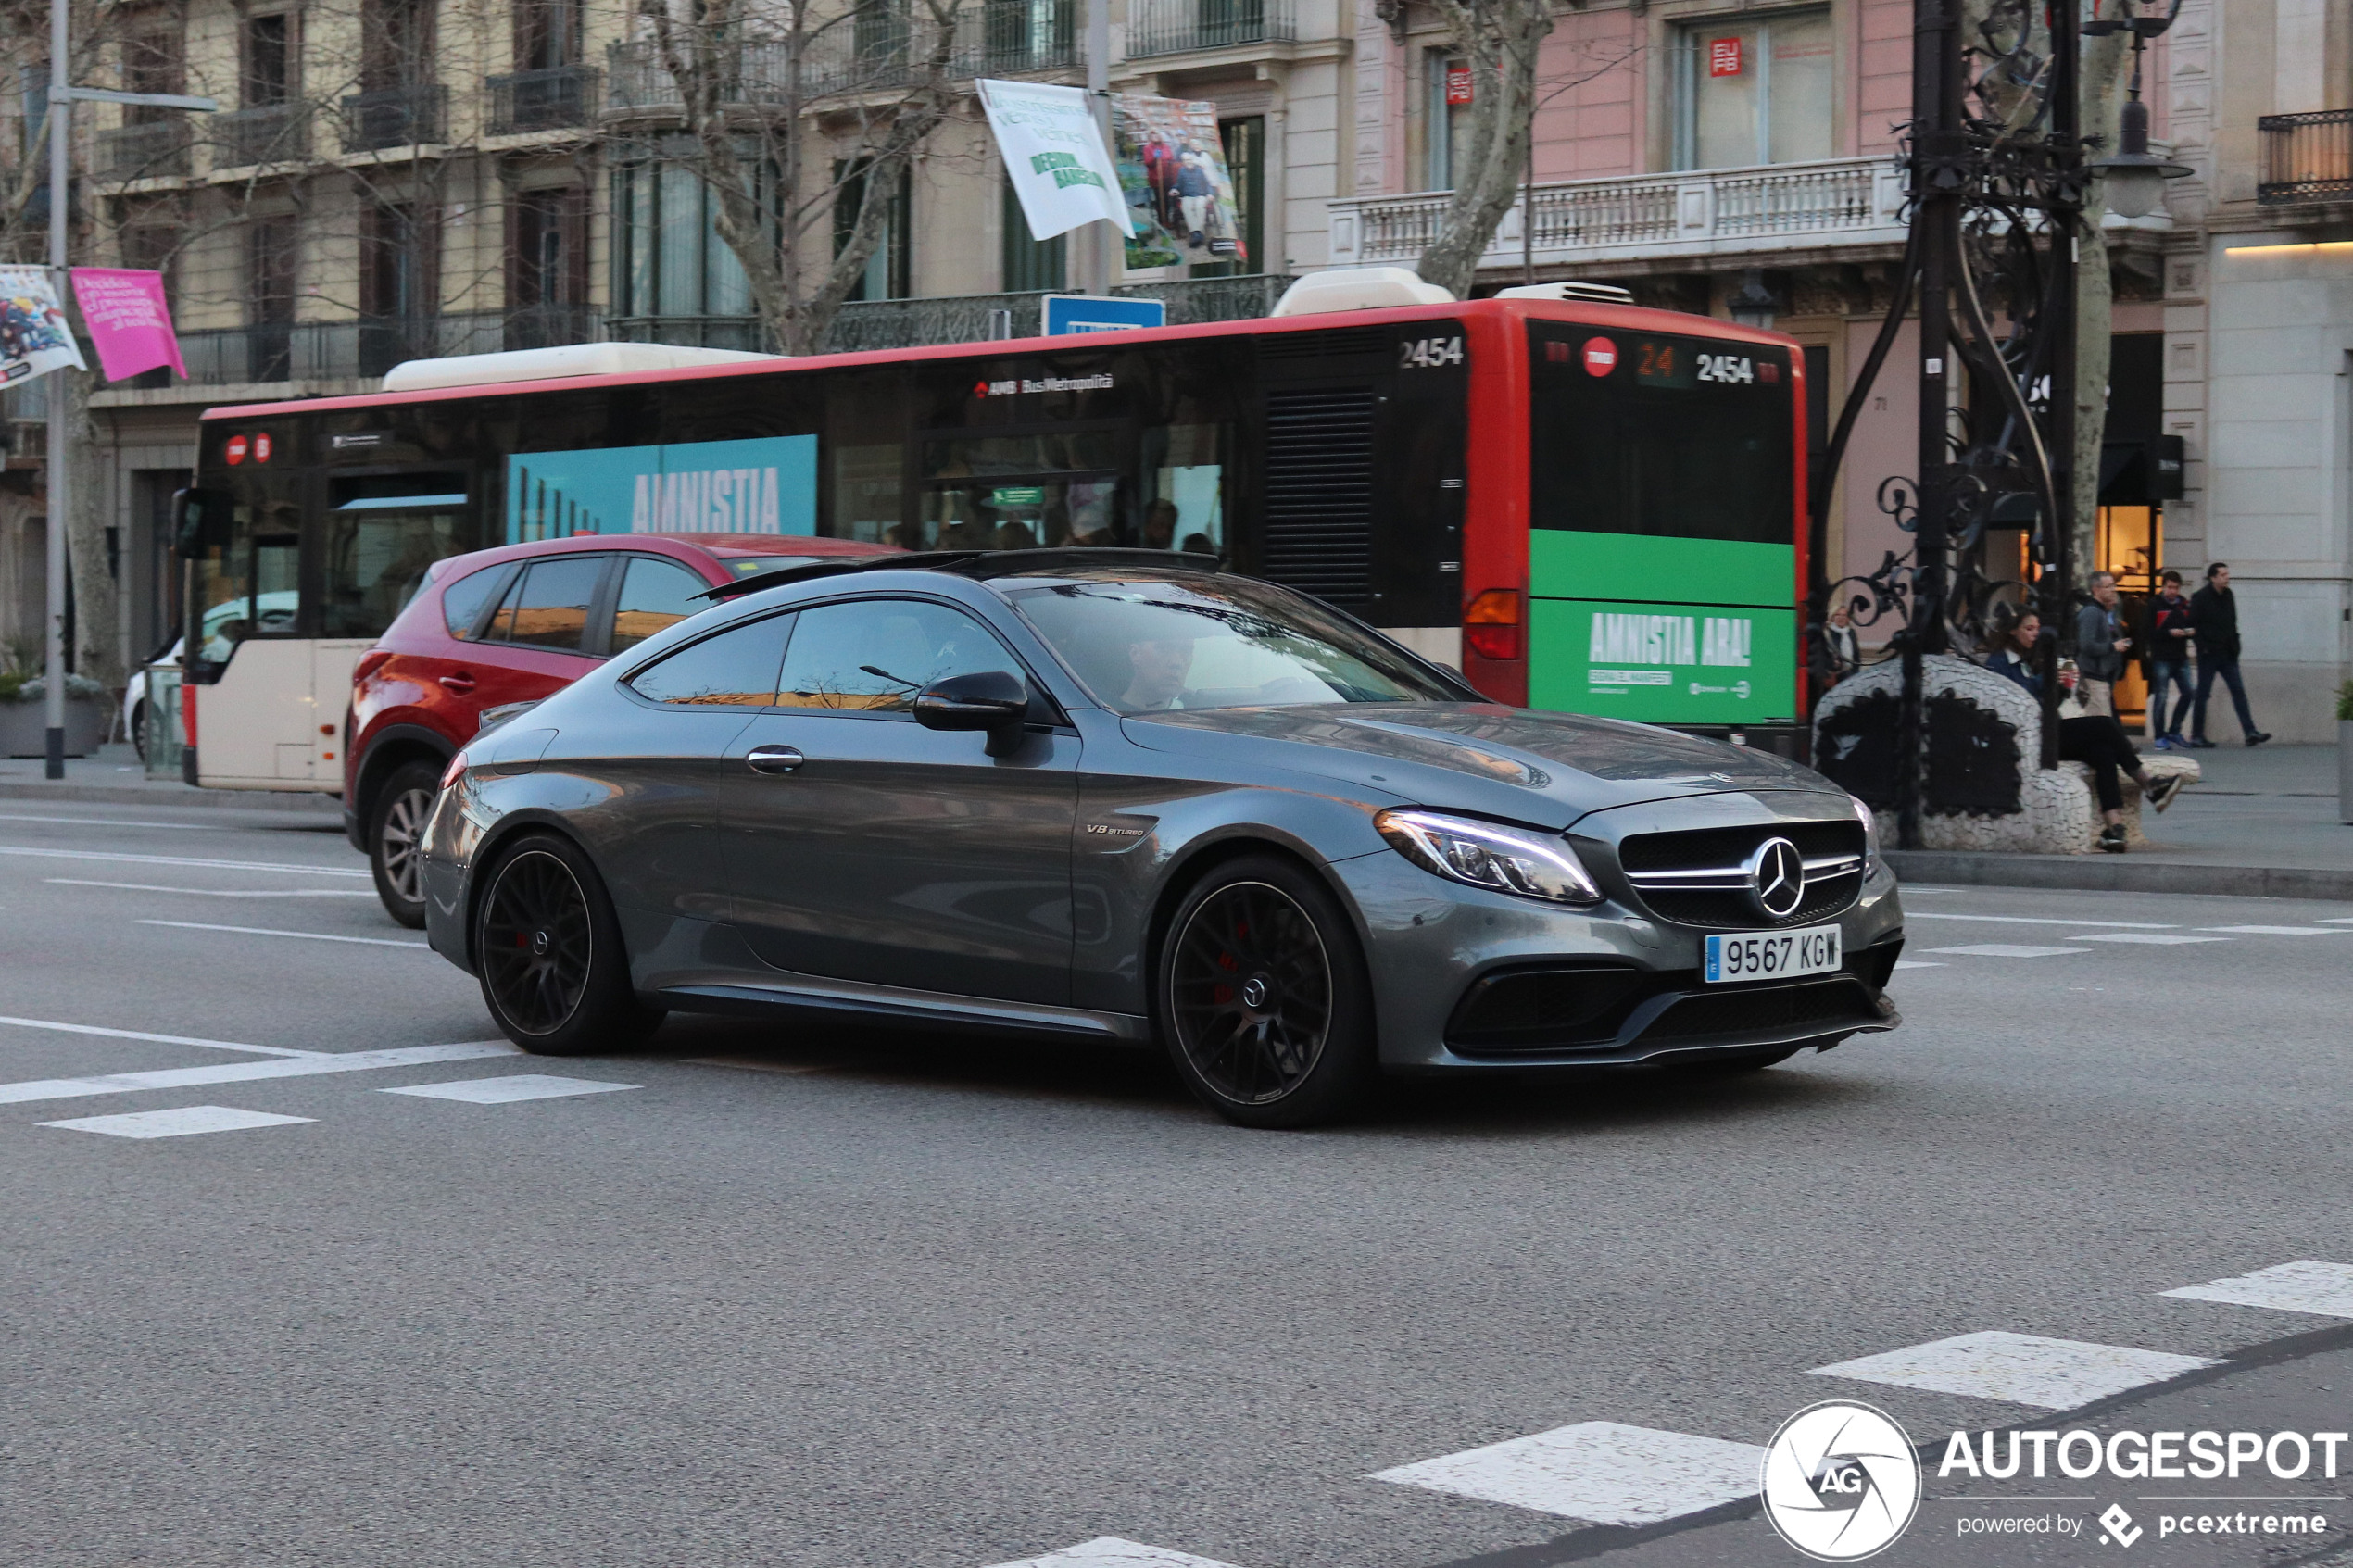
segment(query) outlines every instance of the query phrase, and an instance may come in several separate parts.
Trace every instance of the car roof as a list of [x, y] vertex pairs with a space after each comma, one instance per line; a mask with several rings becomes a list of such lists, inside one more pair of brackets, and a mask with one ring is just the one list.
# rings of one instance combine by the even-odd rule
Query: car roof
[[710, 590], [704, 596], [718, 599], [733, 598], [799, 583], [877, 571], [935, 571], [978, 581], [1026, 578], [1060, 581], [1132, 581], [1140, 576], [1226, 576], [1214, 556], [1144, 548], [1065, 546], [1014, 550], [944, 550], [816, 561], [749, 575]]
[[905, 554], [896, 546], [812, 535], [719, 533], [585, 534], [497, 546], [444, 559], [436, 563], [432, 581], [441, 583], [488, 565], [542, 555], [631, 549], [689, 558], [698, 556], [712, 561], [758, 557], [792, 556], [853, 559]]

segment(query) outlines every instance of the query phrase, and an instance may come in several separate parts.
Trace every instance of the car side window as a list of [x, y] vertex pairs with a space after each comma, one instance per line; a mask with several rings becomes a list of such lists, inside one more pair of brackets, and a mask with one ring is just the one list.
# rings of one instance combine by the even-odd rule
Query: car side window
[[585, 652], [590, 609], [608, 558], [602, 555], [561, 555], [532, 560], [504, 599], [481, 640], [522, 645], [573, 653]]
[[773, 616], [732, 628], [686, 646], [630, 678], [629, 688], [650, 700], [669, 705], [766, 708], [775, 703], [778, 672], [795, 616]]
[[911, 713], [915, 694], [932, 683], [953, 676], [990, 671], [1020, 674], [1020, 665], [984, 624], [961, 610], [933, 602], [905, 599], [871, 599], [826, 605], [801, 612], [786, 656], [777, 700], [782, 707], [877, 713]]
[[627, 556], [611, 632], [610, 649], [615, 655], [631, 648], [676, 622], [711, 607], [711, 601], [697, 598], [711, 586], [700, 576], [678, 562], [655, 556]]
[[510, 563], [503, 562], [476, 571], [454, 582], [443, 591], [442, 605], [448, 633], [457, 640], [472, 639], [492, 597], [510, 574]]

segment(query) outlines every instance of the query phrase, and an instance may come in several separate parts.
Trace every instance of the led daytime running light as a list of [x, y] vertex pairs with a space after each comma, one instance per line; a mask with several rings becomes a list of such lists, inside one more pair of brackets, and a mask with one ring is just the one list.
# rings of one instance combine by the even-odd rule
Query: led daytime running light
[[1390, 846], [1428, 872], [1466, 884], [1556, 902], [1581, 904], [1598, 902], [1602, 897], [1567, 842], [1534, 830], [1521, 830], [1421, 810], [1385, 810], [1376, 815], [1375, 825]]

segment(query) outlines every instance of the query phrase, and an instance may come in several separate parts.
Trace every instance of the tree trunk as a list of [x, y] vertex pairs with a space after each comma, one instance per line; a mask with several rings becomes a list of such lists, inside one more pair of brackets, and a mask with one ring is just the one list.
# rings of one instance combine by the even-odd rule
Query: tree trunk
[[69, 476], [69, 505], [64, 521], [72, 577], [75, 628], [75, 670], [117, 691], [125, 682], [117, 574], [110, 566], [105, 538], [107, 513], [102, 490], [97, 435], [90, 411], [91, 372], [64, 370], [53, 372], [49, 395], [66, 398], [68, 441], [65, 454], [49, 454], [50, 462], [64, 461]]
[[1464, 297], [1471, 288], [1478, 261], [1519, 192], [1530, 138], [1538, 51], [1554, 26], [1549, 0], [1439, 0], [1440, 10], [1449, 22], [1453, 43], [1468, 64], [1473, 84], [1468, 144], [1456, 163], [1454, 188], [1438, 235], [1419, 259], [1418, 275]]
[[[2074, 581], [2062, 586], [2070, 591], [2081, 588], [2096, 570], [2097, 497], [2110, 375], [2113, 290], [2107, 245], [2101, 225], [2103, 186], [2095, 183], [2078, 254], [2076, 417], [2071, 497], [2069, 503], [2070, 553]], [[2129, 35], [2120, 33], [2084, 39], [2081, 68], [2082, 125], [2085, 135], [2102, 138], [2094, 158], [2116, 149], [2125, 84], [2131, 67]]]

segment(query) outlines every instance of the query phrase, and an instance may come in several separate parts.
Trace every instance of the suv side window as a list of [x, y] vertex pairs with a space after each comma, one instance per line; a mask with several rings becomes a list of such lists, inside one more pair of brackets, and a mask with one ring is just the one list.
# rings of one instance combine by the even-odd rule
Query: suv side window
[[910, 713], [914, 694], [936, 681], [988, 671], [1021, 674], [1020, 664], [985, 625], [961, 610], [936, 602], [904, 599], [872, 599], [825, 605], [801, 612], [786, 657], [777, 698], [780, 707], [873, 713]]
[[452, 639], [472, 640], [494, 595], [511, 574], [511, 564], [502, 562], [481, 569], [454, 582], [443, 591], [442, 606], [447, 629]]
[[691, 644], [661, 659], [627, 681], [631, 689], [652, 701], [679, 706], [723, 706], [757, 709], [772, 706], [775, 699], [778, 671], [795, 616], [785, 613], [739, 625]]
[[518, 644], [576, 654], [590, 651], [587, 643], [590, 611], [609, 558], [603, 555], [561, 555], [531, 560], [506, 596], [483, 634], [483, 642]]
[[631, 555], [624, 558], [625, 565], [617, 601], [610, 640], [610, 652], [617, 654], [631, 648], [668, 627], [711, 606], [711, 601], [697, 598], [711, 587], [700, 576], [674, 560], [652, 556]]

